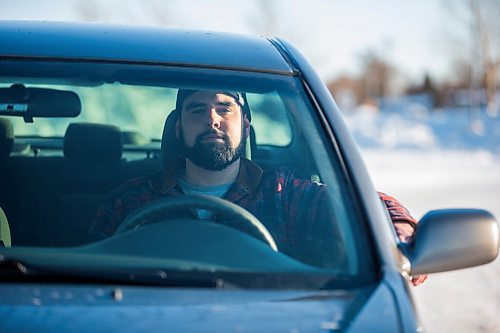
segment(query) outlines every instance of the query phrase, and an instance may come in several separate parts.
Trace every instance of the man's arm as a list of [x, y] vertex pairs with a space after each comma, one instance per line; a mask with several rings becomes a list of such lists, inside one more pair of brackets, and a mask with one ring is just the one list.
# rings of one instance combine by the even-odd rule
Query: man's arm
[[[378, 192], [381, 199], [384, 203], [388, 211], [394, 226], [397, 235], [402, 242], [410, 242], [412, 239], [416, 229], [418, 221], [412, 217], [407, 209], [396, 199], [384, 193]], [[412, 284], [416, 286], [422, 283], [427, 279], [427, 275], [420, 275], [411, 277]]]
[[147, 178], [143, 177], [139, 177], [126, 182], [110, 192], [99, 208], [89, 231], [89, 235], [93, 236], [98, 239], [111, 236], [127, 215], [139, 208], [152, 201], [154, 198], [152, 190], [148, 187]]
[[405, 242], [409, 242], [412, 238], [417, 225], [418, 221], [412, 217], [407, 209], [396, 199], [384, 193], [378, 192], [381, 199], [384, 203], [388, 211], [395, 228], [397, 234], [401, 241]]

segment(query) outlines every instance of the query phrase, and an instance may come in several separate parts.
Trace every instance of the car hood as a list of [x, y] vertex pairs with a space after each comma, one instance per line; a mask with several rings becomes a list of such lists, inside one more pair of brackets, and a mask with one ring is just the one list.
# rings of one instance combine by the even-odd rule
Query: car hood
[[384, 283], [377, 286], [345, 291], [298, 291], [175, 289], [127, 286], [97, 286], [0, 284], [0, 332], [7, 332], [148, 332], [153, 330], [175, 332], [334, 332], [340, 331], [357, 332], [375, 331], [392, 332], [399, 331], [398, 312], [390, 290]]

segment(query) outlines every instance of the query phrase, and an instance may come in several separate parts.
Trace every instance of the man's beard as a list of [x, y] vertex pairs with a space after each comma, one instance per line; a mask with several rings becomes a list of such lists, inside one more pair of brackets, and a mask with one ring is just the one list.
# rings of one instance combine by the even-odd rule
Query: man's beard
[[[189, 147], [185, 144], [183, 131], [181, 129], [181, 143], [183, 144], [187, 158], [195, 164], [207, 170], [218, 171], [225, 169], [240, 158], [245, 156], [246, 139], [242, 132], [240, 144], [236, 148], [232, 148], [230, 140], [226, 134], [214, 130], [210, 130], [198, 135], [193, 146]], [[223, 142], [203, 142], [203, 137], [208, 135], [217, 135], [221, 138]]]

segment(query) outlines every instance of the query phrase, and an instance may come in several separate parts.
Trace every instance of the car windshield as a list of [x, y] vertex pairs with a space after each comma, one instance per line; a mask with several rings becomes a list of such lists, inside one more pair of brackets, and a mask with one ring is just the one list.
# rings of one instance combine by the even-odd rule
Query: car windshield
[[[12, 244], [0, 250], [4, 265], [15, 263], [33, 271], [56, 275], [144, 281], [181, 285], [186, 281], [223, 281], [239, 287], [274, 287], [329, 288], [356, 286], [374, 280], [373, 257], [350, 183], [335, 144], [335, 136], [326, 129], [321, 112], [298, 75], [183, 66], [86, 61], [28, 60], [3, 60], [0, 64], [0, 118], [12, 124], [14, 143], [12, 149], [1, 160], [1, 206], [7, 218]], [[197, 97], [211, 96], [202, 103], [203, 112], [216, 113], [223, 124], [229, 111], [226, 104], [209, 104], [221, 95], [235, 106], [238, 127], [230, 141], [224, 139], [225, 124], [213, 132], [200, 132], [200, 141], [226, 142], [241, 141], [238, 177], [217, 186], [198, 186], [188, 180], [206, 177], [204, 172], [186, 175], [189, 164], [203, 165], [207, 170], [210, 158], [194, 147], [197, 132], [188, 125], [207, 121], [194, 105]], [[177, 105], [180, 91], [185, 91], [192, 106]]]

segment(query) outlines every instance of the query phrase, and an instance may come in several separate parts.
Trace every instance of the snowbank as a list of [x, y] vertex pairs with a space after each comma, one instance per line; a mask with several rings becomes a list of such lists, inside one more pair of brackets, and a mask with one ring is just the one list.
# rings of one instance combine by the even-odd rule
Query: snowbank
[[[399, 113], [393, 112], [381, 113], [363, 110], [345, 116], [362, 153], [363, 157], [377, 189], [394, 195], [404, 203], [416, 218], [420, 218], [429, 210], [443, 208], [481, 208], [489, 210], [499, 219], [500, 215], [500, 118], [491, 118], [484, 111], [446, 110], [431, 113], [420, 108]], [[500, 332], [500, 285], [497, 280], [500, 273], [500, 259], [491, 264], [471, 269], [432, 275], [424, 285], [414, 288], [416, 300], [420, 306], [423, 322], [429, 332]]]
[[433, 111], [417, 107], [408, 107], [399, 112], [391, 111], [380, 112], [376, 109], [359, 108], [355, 111], [344, 116], [346, 120], [360, 146], [364, 148], [384, 148], [397, 149], [406, 148], [422, 150], [434, 149], [459, 150], [471, 151], [476, 150], [485, 150], [495, 154], [500, 154], [500, 117], [493, 117], [488, 114], [485, 109], [440, 109]]

